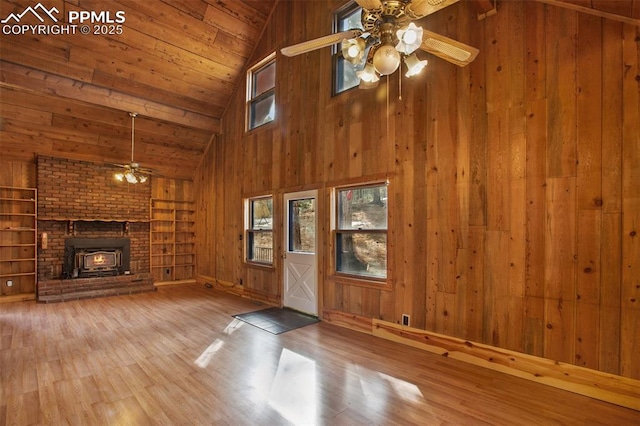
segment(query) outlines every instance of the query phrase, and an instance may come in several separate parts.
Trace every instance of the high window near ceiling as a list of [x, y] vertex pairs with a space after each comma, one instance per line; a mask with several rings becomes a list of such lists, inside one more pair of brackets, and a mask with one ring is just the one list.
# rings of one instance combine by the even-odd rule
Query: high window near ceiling
[[246, 261], [269, 265], [273, 265], [273, 197], [269, 196], [261, 196], [263, 197], [250, 198], [245, 201], [245, 214], [246, 246], [245, 250], [246, 256]]
[[276, 72], [275, 51], [251, 68], [247, 74], [247, 115], [247, 130], [251, 130], [268, 123], [274, 121], [276, 115], [275, 106], [275, 84]]
[[[341, 44], [336, 44], [333, 49], [334, 77], [334, 94], [338, 94], [359, 85], [359, 79], [353, 65], [344, 59], [341, 49]], [[344, 7], [337, 11], [334, 18], [334, 32], [340, 32], [352, 29], [362, 29], [361, 18], [361, 9], [356, 2], [350, 2]]]
[[348, 275], [377, 280], [384, 280], [387, 276], [387, 228], [388, 206], [387, 187], [386, 183], [375, 183], [366, 185], [335, 188], [334, 203], [335, 270], [338, 275]]

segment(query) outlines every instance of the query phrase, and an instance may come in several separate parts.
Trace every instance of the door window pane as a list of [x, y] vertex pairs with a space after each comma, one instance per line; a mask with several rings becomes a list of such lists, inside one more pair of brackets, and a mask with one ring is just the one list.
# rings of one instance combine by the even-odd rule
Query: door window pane
[[289, 205], [289, 251], [296, 252], [301, 252], [314, 253], [316, 245], [315, 241], [316, 237], [315, 232], [315, 199], [302, 199], [300, 200], [290, 200]]

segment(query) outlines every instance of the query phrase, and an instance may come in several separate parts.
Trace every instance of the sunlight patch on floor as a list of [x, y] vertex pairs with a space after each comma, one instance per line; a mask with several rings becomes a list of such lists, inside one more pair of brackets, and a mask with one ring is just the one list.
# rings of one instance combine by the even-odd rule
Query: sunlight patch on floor
[[209, 364], [213, 358], [216, 353], [221, 349], [225, 342], [217, 338], [213, 343], [206, 348], [202, 353], [194, 362], [198, 367], [202, 368], [206, 368]]
[[317, 409], [316, 386], [316, 365], [315, 361], [300, 355], [287, 349], [283, 349], [280, 358], [276, 375], [272, 384], [269, 397], [269, 405], [286, 419], [294, 424], [312, 424], [316, 423]]
[[235, 318], [225, 327], [224, 332], [225, 334], [230, 335], [232, 334], [239, 329], [246, 323], [242, 321]]
[[397, 394], [402, 398], [407, 401], [420, 402], [424, 401], [424, 396], [420, 390], [415, 384], [390, 376], [383, 373], [378, 373], [379, 376], [388, 382]]

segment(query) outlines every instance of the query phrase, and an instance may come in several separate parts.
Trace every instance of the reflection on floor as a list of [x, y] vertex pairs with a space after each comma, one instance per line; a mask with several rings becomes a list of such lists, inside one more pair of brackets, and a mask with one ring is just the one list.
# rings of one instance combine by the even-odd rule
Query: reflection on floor
[[575, 424], [633, 424], [640, 413], [408, 347], [322, 322], [276, 336], [232, 318], [233, 313], [256, 310], [256, 303], [194, 285], [160, 287], [159, 292], [52, 304], [21, 302], [3, 304], [0, 313], [0, 424], [28, 425], [33, 424], [132, 425], [171, 424], [287, 425], [294, 424], [368, 425], [495, 424], [506, 425]]

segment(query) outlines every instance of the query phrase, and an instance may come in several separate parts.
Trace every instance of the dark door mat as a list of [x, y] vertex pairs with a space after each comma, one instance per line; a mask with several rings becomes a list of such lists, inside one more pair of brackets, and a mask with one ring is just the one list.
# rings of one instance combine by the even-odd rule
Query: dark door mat
[[276, 307], [234, 315], [233, 317], [247, 323], [276, 335], [288, 331], [319, 322], [319, 318], [309, 315], [285, 308], [283, 309]]

